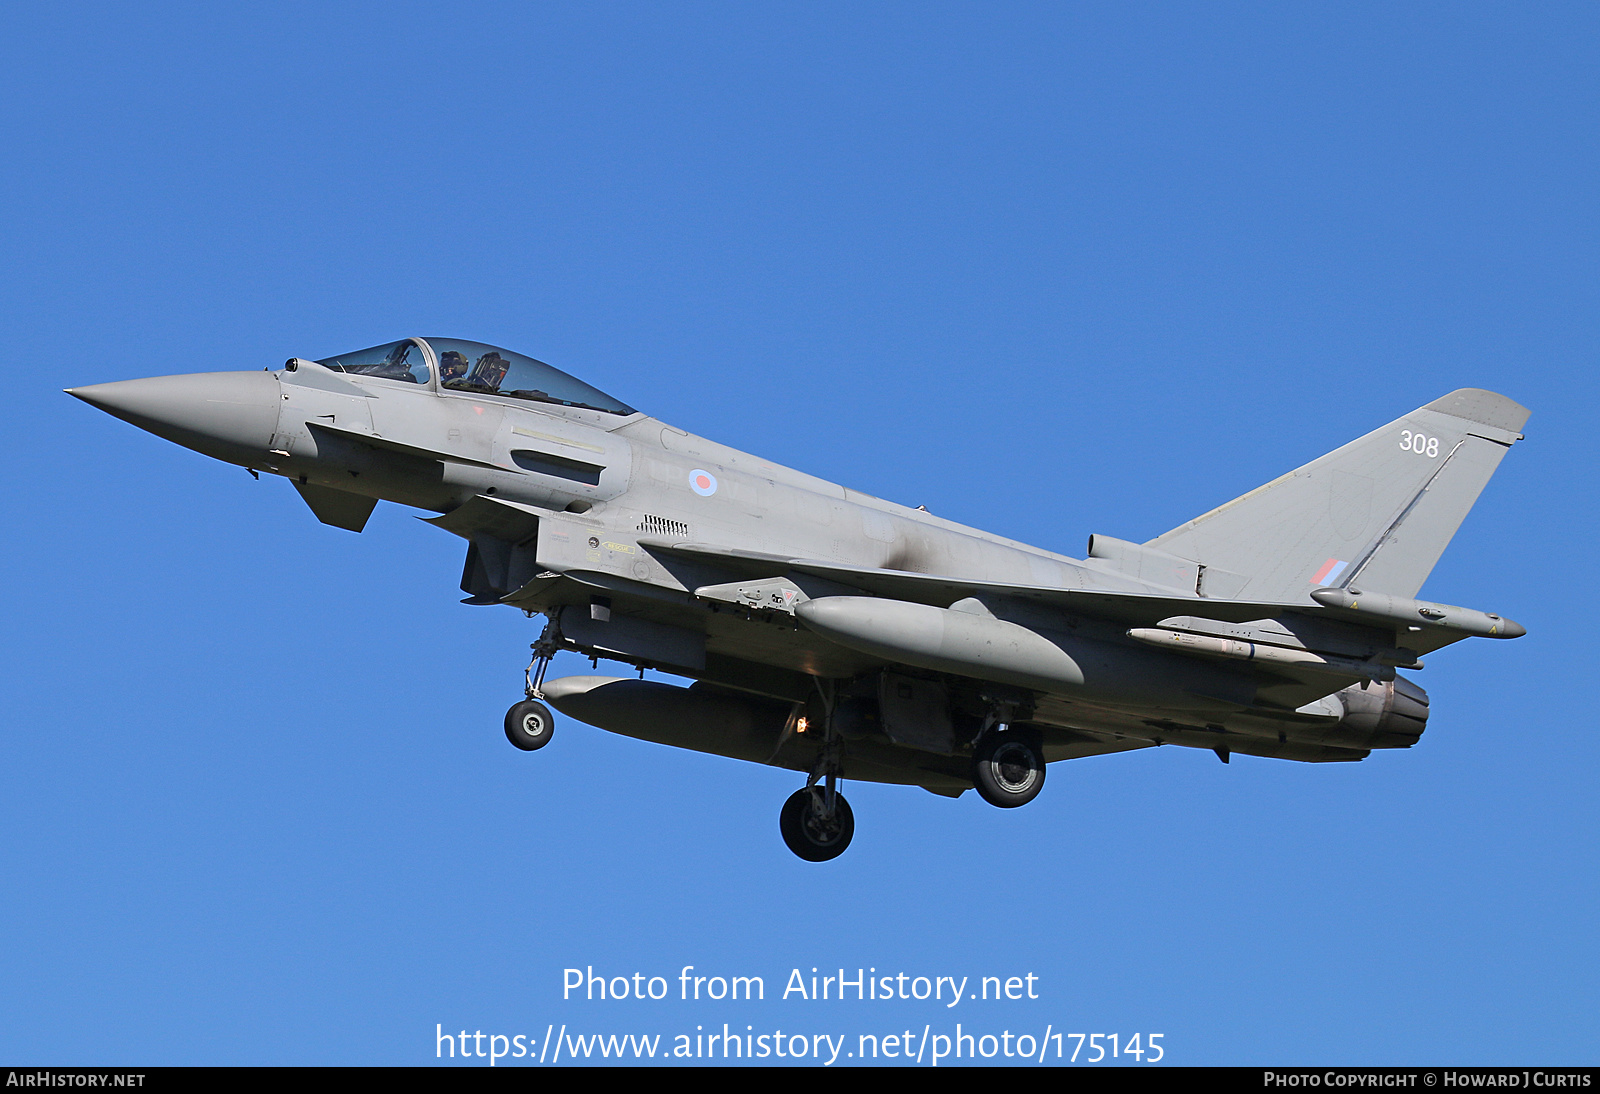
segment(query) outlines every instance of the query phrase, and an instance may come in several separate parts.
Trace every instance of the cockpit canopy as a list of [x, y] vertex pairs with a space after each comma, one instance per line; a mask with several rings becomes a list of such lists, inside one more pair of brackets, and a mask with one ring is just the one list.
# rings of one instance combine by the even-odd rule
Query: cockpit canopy
[[635, 413], [634, 409], [591, 386], [543, 362], [512, 351], [472, 341], [443, 338], [414, 338], [323, 359], [316, 362], [334, 371], [423, 385], [431, 383], [436, 368], [439, 389], [486, 395], [496, 395], [626, 415]]

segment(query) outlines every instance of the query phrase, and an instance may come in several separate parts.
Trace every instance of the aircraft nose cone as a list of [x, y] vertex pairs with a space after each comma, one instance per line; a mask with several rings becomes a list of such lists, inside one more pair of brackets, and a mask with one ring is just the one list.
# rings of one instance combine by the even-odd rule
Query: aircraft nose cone
[[1526, 635], [1527, 631], [1525, 627], [1515, 621], [1508, 619], [1503, 619], [1501, 626], [1501, 635], [1506, 638], [1518, 638]]
[[157, 377], [100, 384], [66, 390], [72, 396], [156, 435], [227, 462], [246, 464], [259, 461], [269, 448], [278, 420], [281, 397], [278, 379], [268, 372], [221, 372]]

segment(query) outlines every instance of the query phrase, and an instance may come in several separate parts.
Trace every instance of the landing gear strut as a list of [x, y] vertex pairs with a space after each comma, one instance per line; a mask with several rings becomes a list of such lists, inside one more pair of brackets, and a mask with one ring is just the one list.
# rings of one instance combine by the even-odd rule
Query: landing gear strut
[[789, 797], [782, 808], [779, 821], [781, 835], [791, 851], [806, 861], [828, 861], [843, 853], [851, 841], [854, 829], [853, 812], [837, 786], [842, 770], [842, 740], [834, 726], [834, 697], [832, 685], [819, 680], [817, 686], [822, 698], [824, 710], [824, 741], [804, 787]]
[[546, 626], [539, 639], [530, 646], [534, 656], [525, 672], [525, 685], [526, 699], [512, 706], [507, 712], [504, 723], [506, 735], [511, 744], [524, 751], [534, 751], [549, 743], [553, 736], [555, 725], [553, 715], [544, 703], [541, 688], [551, 660], [559, 647], [553, 622]]
[[542, 699], [542, 685], [549, 666], [555, 654], [560, 648], [558, 631], [555, 622], [552, 620], [547, 623], [538, 640], [530, 646], [533, 655], [528, 666], [525, 670], [525, 693], [529, 699]]

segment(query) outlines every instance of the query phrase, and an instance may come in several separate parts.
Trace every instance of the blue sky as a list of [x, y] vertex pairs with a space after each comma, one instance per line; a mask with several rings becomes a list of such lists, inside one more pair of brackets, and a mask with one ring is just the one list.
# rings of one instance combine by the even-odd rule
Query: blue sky
[[[1591, 570], [1595, 524], [1598, 15], [1587, 5], [400, 5], [65, 5], [10, 11], [0, 183], [0, 315], [15, 361], [0, 470], [7, 502], [0, 771], [0, 1061], [35, 1064], [426, 1063], [437, 1031], [694, 1034], [697, 1027], [863, 1034], [925, 1029], [1160, 1033], [1171, 1063], [1596, 1063], [1600, 1021]], [[1172, 748], [1054, 765], [1042, 798], [1017, 812], [896, 787], [853, 786], [855, 845], [822, 868], [791, 857], [775, 822], [794, 775], [623, 739], [565, 720], [542, 753], [516, 754], [499, 731], [535, 630], [518, 612], [458, 605], [459, 541], [384, 505], [361, 536], [317, 524], [291, 489], [156, 440], [60, 394], [65, 386], [176, 372], [277, 367], [412, 334], [484, 340], [544, 359], [673, 424], [865, 491], [1073, 555], [1092, 531], [1143, 541], [1458, 386], [1499, 390], [1534, 410], [1529, 426], [1425, 587], [1424, 596], [1505, 613], [1530, 629], [1518, 642], [1469, 641], [1427, 659], [1433, 721], [1419, 746], [1352, 765], [1301, 765]], [[937, 976], [1038, 975], [1040, 1000], [982, 1004], [800, 1002], [775, 998], [794, 967]], [[767, 980], [758, 1004], [561, 1000], [563, 968], [677, 977], [682, 967]]]

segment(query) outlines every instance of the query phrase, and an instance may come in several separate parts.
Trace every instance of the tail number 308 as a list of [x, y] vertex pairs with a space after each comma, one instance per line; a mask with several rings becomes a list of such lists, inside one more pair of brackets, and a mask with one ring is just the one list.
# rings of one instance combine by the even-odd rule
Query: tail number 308
[[1439, 450], [1439, 438], [1409, 431], [1403, 431], [1400, 446], [1402, 450], [1424, 455], [1430, 458], [1437, 458]]

